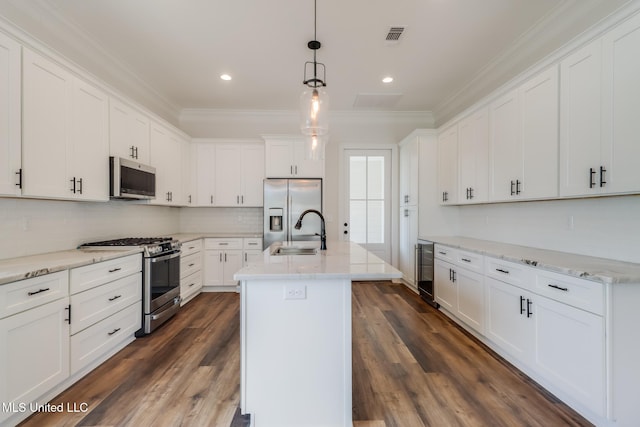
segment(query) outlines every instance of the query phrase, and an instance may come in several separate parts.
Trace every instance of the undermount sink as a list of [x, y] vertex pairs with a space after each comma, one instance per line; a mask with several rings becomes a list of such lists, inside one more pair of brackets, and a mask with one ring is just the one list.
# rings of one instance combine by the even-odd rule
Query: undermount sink
[[317, 248], [299, 247], [288, 247], [280, 246], [273, 251], [270, 255], [315, 255], [317, 252]]

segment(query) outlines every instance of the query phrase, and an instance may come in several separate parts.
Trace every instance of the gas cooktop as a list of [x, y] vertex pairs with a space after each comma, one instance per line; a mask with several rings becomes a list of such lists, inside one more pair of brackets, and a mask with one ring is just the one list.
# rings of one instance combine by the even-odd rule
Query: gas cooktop
[[80, 246], [83, 247], [108, 246], [129, 246], [136, 247], [149, 245], [167, 242], [174, 239], [170, 237], [127, 237], [123, 238], [103, 241], [86, 243]]
[[86, 243], [79, 246], [79, 249], [90, 250], [124, 250], [129, 249], [142, 248], [145, 256], [156, 256], [179, 251], [181, 246], [180, 242], [170, 237], [128, 237], [117, 239]]

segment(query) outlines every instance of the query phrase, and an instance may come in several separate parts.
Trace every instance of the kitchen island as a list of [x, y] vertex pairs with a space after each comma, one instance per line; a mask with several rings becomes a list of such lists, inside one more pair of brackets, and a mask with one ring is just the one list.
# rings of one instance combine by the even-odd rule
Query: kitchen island
[[239, 271], [233, 278], [240, 281], [241, 349], [241, 412], [250, 416], [252, 427], [322, 426], [326, 427], [352, 427], [351, 280], [386, 280], [400, 278], [401, 272], [356, 244], [349, 242], [329, 242], [327, 251], [319, 251], [319, 242], [294, 242], [273, 245], [264, 252], [262, 260]]

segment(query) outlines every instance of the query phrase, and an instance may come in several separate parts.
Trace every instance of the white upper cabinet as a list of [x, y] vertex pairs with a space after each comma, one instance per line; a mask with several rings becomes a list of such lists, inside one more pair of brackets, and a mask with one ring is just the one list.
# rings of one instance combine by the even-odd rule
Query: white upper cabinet
[[267, 178], [322, 178], [324, 175], [324, 159], [308, 159], [306, 153], [305, 140], [300, 137], [265, 137], [265, 173]]
[[459, 184], [458, 192], [459, 196], [459, 203], [463, 204], [472, 203], [480, 203], [488, 201], [488, 173], [489, 131], [489, 117], [487, 108], [484, 108], [459, 122], [458, 129], [458, 152]]
[[151, 204], [179, 206], [185, 203], [182, 197], [182, 161], [181, 157], [183, 153], [180, 138], [173, 134], [170, 130], [156, 122], [152, 122], [151, 127], [150, 142], [151, 146], [150, 157], [150, 164], [156, 168], [156, 198], [149, 201]]
[[537, 75], [490, 105], [490, 200], [497, 201], [550, 198], [558, 196], [557, 176], [558, 154], [558, 71], [556, 65]]
[[21, 46], [16, 42], [0, 33], [0, 195], [21, 195], [21, 110]]
[[150, 122], [148, 117], [125, 104], [113, 98], [110, 98], [110, 113], [109, 117], [110, 139], [110, 156], [132, 159], [144, 164], [149, 164], [149, 154]]
[[560, 107], [562, 116], [560, 151], [560, 196], [570, 196], [596, 194], [601, 191], [598, 182], [599, 167], [603, 166], [602, 133], [602, 66], [601, 41], [597, 40], [566, 58], [560, 65], [561, 85]]
[[400, 193], [400, 202], [401, 206], [416, 206], [418, 203], [418, 194], [419, 178], [418, 174], [419, 150], [419, 138], [413, 137], [400, 143], [400, 167], [399, 171]]
[[28, 49], [24, 49], [23, 64], [23, 194], [37, 197], [75, 199], [108, 200], [108, 142], [107, 135], [108, 102], [106, 94], [77, 78], [60, 66]]
[[258, 207], [263, 205], [264, 153], [264, 146], [259, 144], [234, 143], [236, 144], [215, 144], [215, 206]]
[[215, 182], [215, 145], [211, 143], [196, 143], [192, 150], [194, 153], [194, 160], [196, 179], [196, 195], [195, 206], [214, 206]]
[[640, 121], [638, 117], [640, 110], [640, 15], [636, 15], [605, 35], [603, 39], [604, 84], [603, 97], [604, 101], [603, 142], [607, 151], [605, 157], [609, 162], [609, 166], [603, 161], [602, 167], [606, 169], [602, 174], [598, 171], [599, 184], [607, 193], [623, 193], [640, 191], [640, 168], [638, 164], [640, 157]]
[[438, 140], [437, 144], [438, 152], [438, 196], [440, 204], [453, 204], [457, 203], [457, 190], [458, 172], [457, 168], [458, 152], [458, 126], [454, 125], [438, 135]]

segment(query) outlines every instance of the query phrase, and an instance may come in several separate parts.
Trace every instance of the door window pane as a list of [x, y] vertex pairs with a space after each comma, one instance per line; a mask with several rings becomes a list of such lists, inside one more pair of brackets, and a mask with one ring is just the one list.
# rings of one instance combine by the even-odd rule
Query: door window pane
[[359, 199], [361, 200], [366, 199], [367, 191], [367, 158], [364, 156], [354, 156], [350, 158], [350, 199]]
[[385, 196], [384, 191], [385, 185], [384, 157], [380, 156], [369, 156], [367, 164], [367, 195], [368, 199], [373, 199], [382, 200]]
[[380, 200], [369, 200], [367, 204], [367, 243], [384, 243], [384, 201]]
[[350, 240], [356, 243], [367, 243], [367, 214], [367, 205], [366, 201], [358, 200], [350, 200], [350, 217], [349, 221], [350, 227]]

